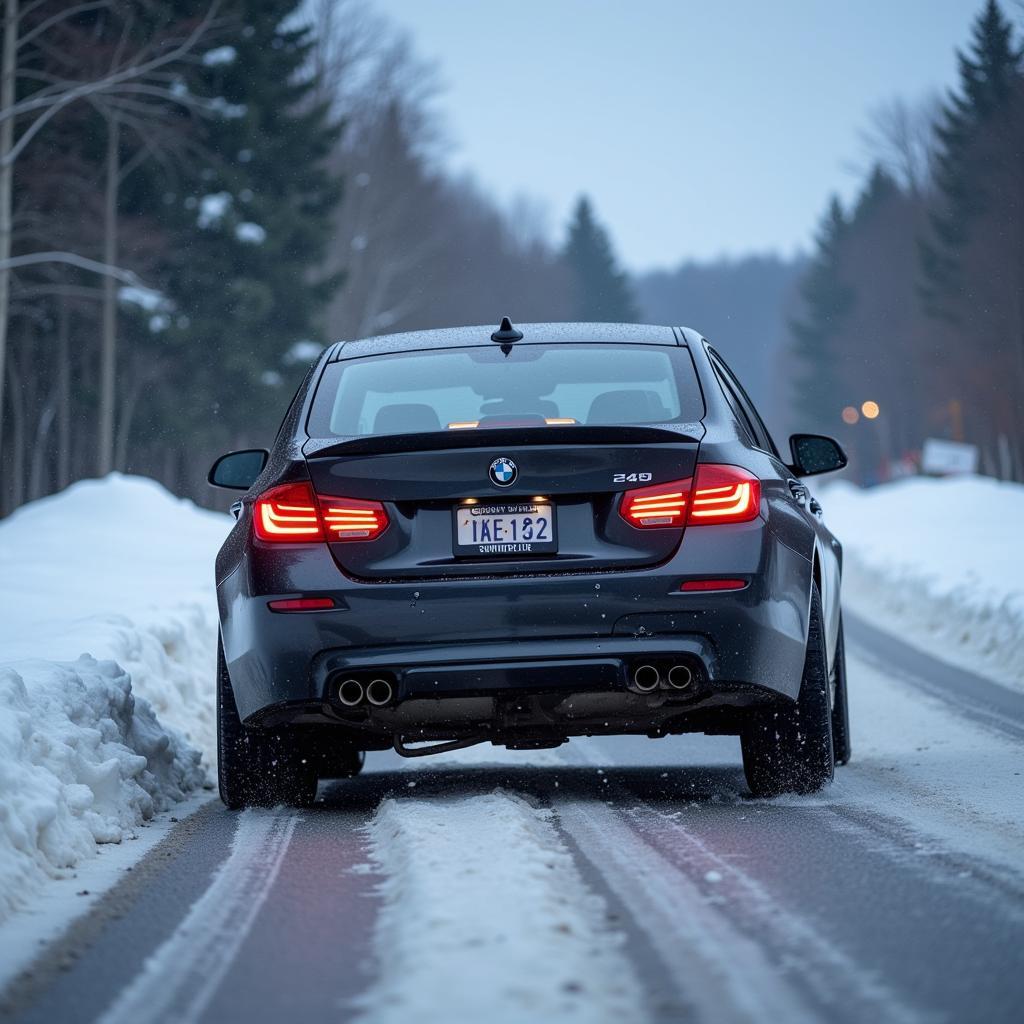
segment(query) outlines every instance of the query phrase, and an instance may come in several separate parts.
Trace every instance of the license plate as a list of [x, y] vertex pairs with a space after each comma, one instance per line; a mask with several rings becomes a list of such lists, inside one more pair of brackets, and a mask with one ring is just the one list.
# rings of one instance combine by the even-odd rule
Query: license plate
[[553, 505], [547, 504], [521, 503], [500, 504], [482, 504], [459, 506], [454, 511], [454, 550], [457, 555], [490, 556], [553, 553], [557, 551], [557, 538]]

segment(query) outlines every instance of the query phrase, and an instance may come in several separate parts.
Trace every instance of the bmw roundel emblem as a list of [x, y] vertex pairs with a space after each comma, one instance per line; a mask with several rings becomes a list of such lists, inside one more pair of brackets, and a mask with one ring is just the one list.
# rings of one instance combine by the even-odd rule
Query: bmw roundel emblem
[[489, 466], [489, 476], [492, 482], [498, 486], [505, 487], [512, 485], [518, 476], [518, 469], [515, 463], [509, 458], [501, 457], [494, 460]]

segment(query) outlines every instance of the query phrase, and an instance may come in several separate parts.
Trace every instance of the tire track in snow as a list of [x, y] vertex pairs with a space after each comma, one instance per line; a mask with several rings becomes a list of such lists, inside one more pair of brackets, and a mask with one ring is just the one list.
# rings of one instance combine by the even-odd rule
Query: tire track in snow
[[[838, 814], [874, 830], [888, 843], [902, 834], [899, 846], [905, 849], [925, 846], [946, 852], [951, 862], [965, 862], [1018, 891], [1024, 886], [1024, 773], [1021, 743], [1010, 733], [973, 714], [951, 693], [947, 699], [933, 694], [902, 672], [889, 671], [862, 657], [862, 648], [851, 644], [848, 663], [854, 754], [851, 764], [838, 770], [835, 784], [820, 795], [795, 801], [801, 806], [825, 805]], [[935, 661], [922, 662], [921, 673]]]
[[[862, 966], [804, 917], [774, 898], [760, 882], [714, 850], [678, 820], [645, 802], [643, 796], [613, 781], [607, 788], [615, 804], [562, 799], [553, 802], [561, 824], [623, 903], [633, 909], [635, 922], [650, 933], [667, 969], [674, 974], [680, 994], [696, 1005], [702, 1019], [757, 1022], [774, 1017], [788, 1022], [819, 1020], [825, 1011], [834, 1020], [837, 1005], [844, 1008], [850, 1020], [875, 1019], [911, 1024], [925, 1019], [874, 972]], [[606, 763], [590, 745], [580, 745], [578, 752], [590, 763]]]
[[[621, 899], [633, 909], [637, 923], [651, 934], [668, 970], [674, 974], [680, 992], [695, 1005], [700, 1019], [711, 1021], [759, 1022], [770, 1018], [794, 1022], [821, 1020], [823, 1010], [844, 1006], [849, 1018], [909, 1022], [922, 1021], [922, 1016], [904, 1005], [888, 986], [837, 948], [808, 921], [781, 906], [755, 880], [712, 851], [679, 824], [646, 808], [629, 814], [599, 803], [555, 802], [561, 823]], [[655, 840], [651, 827], [654, 816], [660, 830], [669, 832], [669, 842]], [[740, 908], [743, 920], [734, 920], [730, 911]]]
[[249, 810], [240, 814], [230, 853], [203, 895], [195, 902], [175, 931], [146, 961], [141, 972], [102, 1015], [98, 1024], [161, 1024], [172, 1019], [177, 1024], [190, 1024], [200, 1018], [238, 953], [272, 887], [285, 856], [298, 818], [294, 812]]

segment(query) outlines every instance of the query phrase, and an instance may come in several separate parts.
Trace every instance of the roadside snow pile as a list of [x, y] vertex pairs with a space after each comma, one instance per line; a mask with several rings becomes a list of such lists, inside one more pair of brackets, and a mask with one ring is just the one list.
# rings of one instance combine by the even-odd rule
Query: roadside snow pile
[[121, 842], [138, 825], [182, 799], [206, 780], [199, 754], [181, 736], [162, 727], [147, 702], [133, 698], [130, 678], [116, 663], [84, 655], [74, 663], [28, 662], [0, 669], [0, 920], [23, 903], [26, 894], [48, 877], [56, 877], [94, 853], [96, 843]]
[[826, 522], [843, 544], [845, 555], [844, 598], [849, 607], [864, 618], [941, 657], [1013, 684], [1024, 685], [1024, 487], [977, 476], [940, 479], [912, 478], [862, 491], [844, 481], [821, 489]]
[[25, 506], [0, 524], [0, 919], [43, 878], [58, 875], [94, 852], [96, 843], [119, 842], [145, 820], [175, 804], [207, 780], [199, 756], [213, 747], [213, 681], [216, 633], [212, 577], [213, 556], [231, 521], [176, 499], [152, 480], [114, 475], [103, 480], [82, 482], [57, 495]]
[[421, 1015], [423, 1007], [444, 1008], [444, 1016], [452, 1020], [482, 1019], [492, 1022], [567, 1020], [618, 1022], [643, 1018], [641, 987], [621, 946], [622, 936], [609, 932], [605, 903], [588, 890], [554, 824], [552, 811], [536, 809], [519, 796], [498, 790], [488, 795], [462, 798], [385, 799], [368, 827], [376, 866], [386, 875], [375, 938], [382, 975], [363, 1001], [366, 1022], [399, 1024]]
[[101, 480], [83, 481], [56, 495], [25, 506], [0, 523], [0, 664], [26, 659], [74, 662], [83, 652], [116, 662], [130, 675], [134, 694], [148, 699], [162, 722], [179, 730], [213, 763], [215, 747], [213, 685], [216, 656], [216, 612], [213, 578], [214, 557], [232, 522], [228, 516], [199, 509], [191, 502], [176, 498], [151, 479], [113, 474]]

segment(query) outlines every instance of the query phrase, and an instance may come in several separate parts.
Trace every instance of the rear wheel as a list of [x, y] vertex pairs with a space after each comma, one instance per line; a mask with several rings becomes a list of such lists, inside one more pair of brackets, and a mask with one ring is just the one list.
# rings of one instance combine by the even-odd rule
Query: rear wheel
[[795, 704], [758, 712], [740, 735], [746, 780], [754, 797], [770, 797], [789, 792], [801, 794], [816, 792], [832, 781], [834, 770], [830, 689], [824, 640], [820, 595], [815, 585], [812, 591], [811, 610], [805, 661], [799, 695]]
[[287, 730], [263, 731], [248, 728], [242, 724], [237, 709], [221, 643], [218, 643], [218, 697], [217, 708], [218, 780], [221, 799], [229, 809], [238, 809], [248, 806], [271, 806], [281, 803], [307, 807], [315, 800], [318, 778], [313, 762], [304, 757], [301, 747]]
[[850, 761], [851, 755], [850, 728], [848, 706], [844, 632], [841, 618], [832, 675], [832, 733], [835, 764], [844, 765]]

